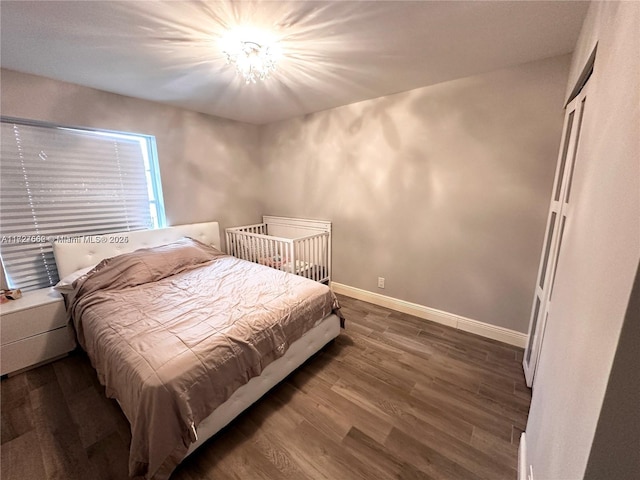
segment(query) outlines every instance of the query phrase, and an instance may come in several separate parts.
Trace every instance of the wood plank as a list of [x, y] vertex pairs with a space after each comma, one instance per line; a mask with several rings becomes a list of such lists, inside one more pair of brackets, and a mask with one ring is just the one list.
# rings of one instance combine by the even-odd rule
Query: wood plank
[[375, 478], [398, 478], [402, 471], [405, 464], [393, 455], [380, 443], [376, 441], [355, 427], [352, 427], [342, 440], [341, 445], [363, 462], [372, 466], [376, 473]]
[[417, 469], [423, 471], [431, 477], [437, 480], [480, 480], [480, 477], [421, 442], [406, 433], [394, 428], [388, 437], [385, 443], [385, 447], [393, 454], [402, 459], [407, 463], [412, 465]]
[[31, 392], [30, 397], [33, 409], [35, 426], [47, 479], [66, 480], [82, 480], [88, 478], [97, 478], [98, 474], [88, 458], [81, 442], [77, 428], [72, 419], [60, 387], [57, 383], [50, 383]]
[[86, 450], [87, 457], [99, 476], [97, 480], [102, 480], [125, 479], [128, 477], [128, 446], [123, 440], [117, 432], [113, 432], [100, 440], [89, 446]]
[[[446, 479], [514, 479], [519, 438], [526, 421], [532, 392], [525, 385], [521, 367], [523, 350], [412, 316], [344, 297], [339, 297], [348, 321], [341, 335], [190, 456], [174, 472], [172, 480], [194, 480], [218, 478], [249, 478], [259, 480], [373, 479], [433, 480]], [[68, 358], [2, 380], [2, 480], [43, 479], [126, 479], [130, 433], [127, 421], [114, 400], [107, 399], [85, 354], [74, 351]]]
[[8, 442], [3, 443], [0, 456], [0, 478], [5, 479], [36, 480], [40, 480], [46, 478], [46, 474], [43, 462], [43, 457], [40, 448], [36, 431], [32, 430]]

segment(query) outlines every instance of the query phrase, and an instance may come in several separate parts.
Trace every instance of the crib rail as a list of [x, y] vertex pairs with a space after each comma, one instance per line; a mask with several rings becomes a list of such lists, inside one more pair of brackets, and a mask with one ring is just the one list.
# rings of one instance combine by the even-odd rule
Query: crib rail
[[293, 239], [268, 235], [268, 229], [266, 223], [226, 229], [227, 253], [239, 258], [305, 277], [315, 281], [326, 283], [330, 282], [330, 234], [326, 232], [315, 234]]
[[259, 224], [255, 224], [246, 226], [238, 227], [234, 227], [226, 229], [226, 232], [232, 231], [233, 232], [240, 232], [267, 235], [267, 223], [261, 223]]

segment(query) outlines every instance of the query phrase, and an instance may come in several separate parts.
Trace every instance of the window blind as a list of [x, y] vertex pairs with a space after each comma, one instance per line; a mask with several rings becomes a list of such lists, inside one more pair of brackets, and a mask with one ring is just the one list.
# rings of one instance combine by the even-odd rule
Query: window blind
[[29, 290], [53, 285], [59, 281], [50, 240], [60, 236], [94, 235], [158, 227], [156, 216], [159, 200], [156, 186], [149, 184], [154, 176], [150, 171], [148, 137], [47, 126], [28, 125], [3, 120], [1, 124], [0, 187], [0, 253], [9, 286]]

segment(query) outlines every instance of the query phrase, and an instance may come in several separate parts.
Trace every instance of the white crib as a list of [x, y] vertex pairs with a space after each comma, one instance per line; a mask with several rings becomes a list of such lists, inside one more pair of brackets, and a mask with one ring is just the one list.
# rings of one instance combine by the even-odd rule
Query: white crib
[[263, 216], [263, 222], [259, 224], [230, 228], [226, 229], [227, 253], [236, 257], [302, 276], [318, 282], [329, 284], [331, 279], [331, 222], [317, 220], [270, 216]]

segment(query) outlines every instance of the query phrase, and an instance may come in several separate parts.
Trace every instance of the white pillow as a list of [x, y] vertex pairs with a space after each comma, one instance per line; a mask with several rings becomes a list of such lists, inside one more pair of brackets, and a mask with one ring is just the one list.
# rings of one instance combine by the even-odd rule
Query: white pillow
[[94, 265], [88, 267], [80, 269], [68, 275], [58, 282], [53, 288], [57, 291], [64, 294], [73, 292], [73, 283], [79, 278], [87, 273], [95, 267]]

